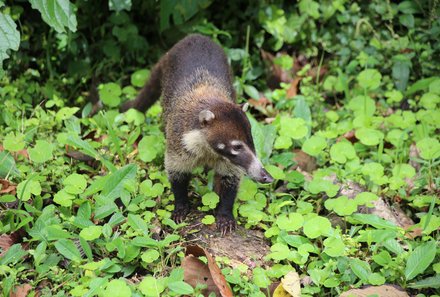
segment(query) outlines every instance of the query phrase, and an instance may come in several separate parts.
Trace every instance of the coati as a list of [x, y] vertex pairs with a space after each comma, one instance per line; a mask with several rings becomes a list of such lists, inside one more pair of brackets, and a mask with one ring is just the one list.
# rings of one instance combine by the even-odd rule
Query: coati
[[150, 78], [138, 95], [135, 100], [126, 102], [120, 110], [125, 111], [132, 107], [144, 113], [162, 94], [163, 121], [166, 140], [165, 166], [175, 199], [175, 205], [172, 217], [178, 224], [184, 220], [190, 209], [188, 197], [188, 187], [192, 170], [199, 166], [206, 166], [215, 170], [215, 190], [220, 199], [216, 212], [217, 228], [224, 234], [236, 228], [232, 211], [241, 176], [244, 172], [257, 182], [269, 183], [274, 180], [263, 167], [256, 155], [249, 122], [243, 110], [235, 102], [235, 92], [233, 88], [230, 68], [225, 54], [222, 48], [208, 38], [194, 33], [186, 37], [177, 43], [160, 59], [151, 72]]

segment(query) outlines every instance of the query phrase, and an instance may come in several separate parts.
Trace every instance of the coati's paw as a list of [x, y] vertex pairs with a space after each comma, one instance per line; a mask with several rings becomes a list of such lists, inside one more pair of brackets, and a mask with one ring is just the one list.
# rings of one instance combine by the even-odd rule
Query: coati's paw
[[216, 225], [218, 232], [219, 230], [222, 236], [223, 236], [227, 234], [228, 233], [232, 233], [236, 228], [236, 223], [233, 217], [231, 216], [218, 215], [216, 218]]
[[171, 217], [173, 221], [177, 223], [178, 224], [182, 223], [184, 221], [190, 210], [189, 206], [176, 206], [174, 210]]

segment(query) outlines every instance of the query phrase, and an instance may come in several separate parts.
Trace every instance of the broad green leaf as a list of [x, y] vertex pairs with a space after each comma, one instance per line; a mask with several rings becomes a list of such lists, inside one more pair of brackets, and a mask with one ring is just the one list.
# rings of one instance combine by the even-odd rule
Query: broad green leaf
[[8, 175], [17, 176], [19, 176], [20, 172], [18, 171], [14, 157], [9, 152], [3, 151], [4, 152], [0, 152], [0, 177], [4, 178]]
[[280, 124], [280, 128], [279, 133], [281, 136], [285, 136], [289, 137], [293, 139], [300, 139], [306, 136], [308, 132], [308, 128], [305, 121], [301, 118], [297, 118], [281, 117]]
[[320, 153], [327, 147], [327, 143], [324, 137], [314, 135], [308, 139], [303, 143], [302, 150], [306, 153], [312, 156], [316, 156]]
[[142, 254], [141, 258], [144, 262], [149, 264], [152, 263], [157, 260], [160, 256], [159, 252], [158, 251], [154, 249], [150, 249]]
[[415, 289], [436, 289], [440, 288], [440, 274], [436, 274], [435, 276], [429, 277], [413, 283], [408, 284], [408, 287]]
[[164, 190], [164, 186], [160, 183], [156, 183], [153, 185], [152, 181], [148, 179], [142, 182], [140, 186], [140, 192], [148, 197], [157, 197], [163, 194]]
[[50, 143], [44, 140], [38, 140], [37, 139], [36, 144], [33, 148], [29, 148], [28, 151], [30, 159], [34, 162], [39, 163], [43, 163], [53, 158], [53, 145]]
[[432, 93], [426, 93], [421, 97], [420, 102], [420, 104], [423, 108], [428, 109], [435, 109], [436, 107], [440, 102], [440, 97], [438, 94]]
[[376, 109], [375, 102], [374, 100], [367, 96], [360, 95], [355, 97], [349, 101], [348, 108], [354, 111], [354, 115], [356, 116], [361, 115], [367, 116], [371, 116], [375, 113]]
[[207, 206], [212, 209], [213, 209], [216, 207], [220, 200], [219, 196], [214, 192], [209, 192], [202, 196], [202, 201], [203, 205]]
[[271, 282], [267, 275], [265, 270], [264, 269], [260, 267], [255, 267], [257, 268], [253, 269], [253, 283], [257, 285], [258, 287], [263, 288], [267, 288], [271, 283]]
[[327, 199], [325, 202], [325, 206], [329, 211], [333, 210], [337, 214], [340, 216], [345, 216], [350, 215], [356, 211], [358, 205], [354, 199], [349, 199], [348, 197], [344, 196], [340, 196], [340, 197], [333, 199]]
[[371, 269], [369, 265], [365, 262], [359, 259], [355, 258], [351, 258], [349, 261], [350, 263], [350, 267], [354, 274], [357, 276], [366, 284], [368, 283], [368, 279], [371, 273]]
[[105, 289], [103, 293], [103, 296], [122, 297], [131, 297], [132, 295], [130, 288], [127, 284], [127, 282], [122, 279], [115, 279], [113, 280], [112, 280], [107, 284]]
[[397, 226], [393, 223], [389, 221], [387, 221], [381, 218], [376, 215], [368, 214], [363, 214], [357, 213], [352, 215], [352, 218], [356, 219], [358, 221], [363, 224], [367, 224], [379, 229], [383, 228], [384, 229], [389, 229], [396, 230]]
[[421, 149], [420, 150], [420, 156], [424, 159], [428, 160], [432, 160], [436, 159], [440, 157], [440, 143], [437, 139], [433, 138], [424, 138], [416, 143], [417, 148]]
[[156, 135], [147, 135], [142, 138], [138, 145], [139, 157], [142, 161], [146, 162], [150, 162], [154, 160], [162, 151], [163, 153], [163, 138], [160, 137]]
[[120, 97], [122, 93], [122, 91], [119, 85], [115, 83], [105, 83], [107, 84], [102, 84], [98, 87], [99, 97], [105, 105], [109, 106], [110, 107], [115, 107], [119, 105], [121, 100]]
[[168, 284], [168, 288], [173, 292], [183, 295], [189, 295], [194, 293], [194, 290], [192, 286], [187, 283], [183, 281], [176, 281]]
[[345, 163], [349, 160], [356, 158], [356, 153], [353, 146], [350, 142], [346, 141], [342, 141], [333, 145], [330, 150], [330, 155], [332, 160], [339, 163]]
[[141, 282], [138, 287], [141, 292], [147, 297], [154, 297], [161, 296], [161, 294], [165, 289], [164, 283], [161, 281], [151, 276], [146, 276]]
[[9, 132], [5, 137], [3, 141], [4, 150], [5, 149], [11, 152], [15, 152], [23, 149], [25, 145], [24, 137], [26, 136], [21, 133], [17, 132], [18, 133]]
[[272, 165], [269, 165], [265, 166], [266, 169], [272, 177], [276, 180], [280, 180], [285, 179], [285, 175], [286, 176], [282, 169], [276, 166]]
[[361, 128], [356, 130], [355, 135], [361, 142], [363, 144], [369, 146], [374, 146], [379, 144], [384, 137], [384, 133], [380, 131], [375, 129], [367, 128]]
[[65, 185], [65, 191], [71, 194], [81, 194], [85, 189], [87, 185], [87, 182], [84, 176], [76, 173], [73, 173], [65, 178], [63, 181], [63, 185]]
[[260, 98], [260, 95], [258, 91], [254, 86], [250, 85], [244, 85], [244, 87], [243, 88], [245, 93], [250, 97], [257, 100]]
[[75, 199], [75, 195], [69, 193], [64, 190], [66, 189], [63, 189], [59, 191], [54, 195], [54, 202], [62, 206], [68, 207], [72, 206], [73, 200]]
[[336, 237], [330, 237], [325, 239], [323, 243], [324, 243], [324, 247], [325, 247], [323, 252], [330, 256], [331, 257], [337, 257], [344, 256], [345, 254], [345, 245], [342, 239], [338, 236]]
[[65, 28], [67, 27], [70, 31], [75, 32], [77, 29], [77, 21], [75, 13], [75, 9], [72, 3], [67, 0], [29, 0], [32, 6], [32, 8], [36, 9], [40, 12], [43, 19], [46, 23], [59, 33], [66, 32]]
[[90, 226], [88, 227], [87, 227], [82, 230], [81, 231], [79, 235], [83, 238], [88, 241], [91, 241], [100, 237], [102, 233], [102, 226]]
[[14, 264], [18, 262], [19, 260], [23, 260], [23, 258], [27, 253], [27, 252], [23, 250], [21, 244], [15, 244], [10, 247], [9, 248], [7, 252], [0, 257], [0, 265], [7, 265], [12, 263]]
[[380, 85], [382, 76], [377, 70], [373, 69], [366, 69], [359, 73], [357, 77], [358, 82], [361, 87], [366, 89], [368, 90], [372, 90], [377, 89]]
[[309, 238], [313, 239], [318, 237], [322, 235], [328, 235], [332, 229], [330, 221], [326, 218], [321, 216], [316, 216], [306, 221], [303, 226], [303, 231], [305, 235]]
[[437, 245], [435, 241], [431, 241], [419, 246], [412, 251], [407, 261], [405, 269], [405, 276], [406, 280], [410, 280], [426, 270], [434, 259], [436, 254], [437, 249]]
[[372, 285], [377, 286], [382, 285], [384, 284], [386, 280], [381, 274], [377, 273], [371, 273], [368, 278], [368, 282]]
[[304, 219], [302, 215], [298, 213], [289, 213], [288, 215], [286, 214], [282, 214], [278, 216], [275, 223], [276, 223], [278, 227], [282, 230], [289, 231], [295, 231], [299, 229], [303, 225]]
[[20, 41], [20, 33], [17, 29], [16, 23], [13, 20], [10, 15], [0, 13], [0, 77], [2, 76], [3, 70], [3, 61], [9, 57], [8, 52], [10, 50], [17, 51], [19, 47]]
[[210, 225], [214, 223], [215, 221], [215, 217], [212, 215], [205, 215], [201, 221], [202, 223], [206, 225]]
[[[131, 76], [131, 84], [136, 87], [143, 87], [147, 81], [150, 75], [150, 71], [146, 69], [142, 69], [134, 72]], [[125, 0], [121, 1], [114, 1], [117, 2], [123, 2], [128, 1], [126, 2], [131, 2], [131, 0]], [[110, 1], [113, 2], [114, 0]]]
[[31, 195], [35, 195], [36, 196], [41, 194], [41, 187], [40, 182], [32, 179], [28, 179], [19, 183], [17, 187], [17, 197], [23, 201], [27, 201], [30, 199]]
[[139, 215], [133, 214], [129, 214], [127, 220], [129, 225], [135, 230], [139, 232], [144, 235], [147, 235], [149, 230], [149, 228], [147, 224]]
[[339, 186], [334, 184], [330, 181], [322, 178], [315, 177], [308, 185], [308, 191], [313, 194], [317, 194], [321, 192], [325, 192], [329, 197], [334, 197], [337, 193], [339, 190]]
[[55, 243], [55, 247], [58, 251], [61, 254], [66, 258], [75, 262], [80, 262], [81, 260], [81, 255], [78, 249], [74, 243], [71, 240], [67, 239], [60, 239]]

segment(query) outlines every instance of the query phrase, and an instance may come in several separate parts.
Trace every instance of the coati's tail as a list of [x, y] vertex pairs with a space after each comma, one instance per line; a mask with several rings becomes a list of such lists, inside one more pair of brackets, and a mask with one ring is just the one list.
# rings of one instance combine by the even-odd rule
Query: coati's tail
[[124, 112], [131, 108], [137, 109], [142, 112], [144, 112], [156, 102], [160, 98], [161, 94], [162, 65], [161, 61], [156, 64], [151, 72], [149, 79], [135, 99], [124, 103], [120, 108], [120, 112]]

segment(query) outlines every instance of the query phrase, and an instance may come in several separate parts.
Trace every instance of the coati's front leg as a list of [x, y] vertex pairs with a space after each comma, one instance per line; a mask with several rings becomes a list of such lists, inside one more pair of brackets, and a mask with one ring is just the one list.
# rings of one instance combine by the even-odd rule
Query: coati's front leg
[[216, 210], [216, 219], [217, 229], [224, 235], [229, 232], [232, 232], [236, 227], [236, 223], [232, 212], [235, 199], [237, 193], [240, 180], [240, 176], [228, 175], [222, 175], [216, 172], [215, 177], [215, 192], [219, 195], [220, 199], [219, 203]]
[[170, 184], [171, 182], [171, 189], [174, 195], [175, 202], [174, 203], [174, 210], [172, 214], [172, 219], [178, 224], [182, 222], [186, 217], [190, 210], [190, 206], [188, 196], [188, 187], [191, 176], [190, 173], [179, 172], [173, 171], [168, 173]]

